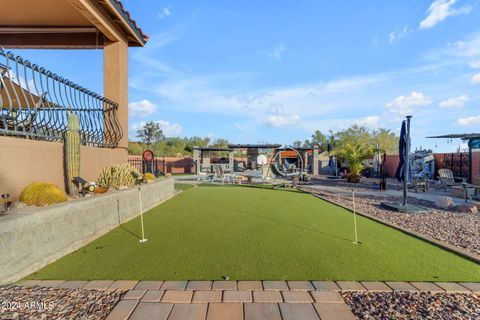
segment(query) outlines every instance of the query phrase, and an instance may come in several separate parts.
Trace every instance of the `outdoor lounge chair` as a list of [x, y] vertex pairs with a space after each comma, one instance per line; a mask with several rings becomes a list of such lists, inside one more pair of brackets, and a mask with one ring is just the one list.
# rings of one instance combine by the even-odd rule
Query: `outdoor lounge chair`
[[225, 173], [222, 166], [219, 164], [216, 164], [212, 165], [214, 173], [214, 175], [212, 179], [212, 183], [215, 180], [220, 181], [223, 183], [225, 183], [225, 181], [230, 182], [235, 180], [235, 175], [230, 173]]
[[448, 187], [461, 186], [461, 184], [456, 182], [454, 178], [453, 173], [450, 169], [447, 169], [443, 168], [445, 169], [438, 169], [439, 181], [442, 187], [446, 192]]

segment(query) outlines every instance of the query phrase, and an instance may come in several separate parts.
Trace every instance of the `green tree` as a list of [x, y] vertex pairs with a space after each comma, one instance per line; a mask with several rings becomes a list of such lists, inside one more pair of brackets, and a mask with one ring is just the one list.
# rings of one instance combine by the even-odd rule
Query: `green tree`
[[297, 141], [294, 141], [292, 145], [294, 148], [298, 148], [302, 147], [302, 142], [299, 140], [295, 140]]
[[144, 124], [142, 128], [137, 131], [136, 137], [140, 139], [142, 143], [146, 144], [148, 146], [152, 146], [155, 148], [157, 144], [163, 140], [164, 139], [164, 135], [159, 122], [149, 121], [148, 122]]
[[379, 128], [381, 129], [373, 131], [373, 138], [374, 144], [378, 144], [380, 152], [384, 152], [388, 154], [394, 154], [398, 153], [398, 147], [399, 137], [395, 133], [388, 129]]
[[213, 140], [211, 144], [210, 143], [210, 147], [219, 148], [228, 148], [229, 143], [228, 140], [220, 138]]

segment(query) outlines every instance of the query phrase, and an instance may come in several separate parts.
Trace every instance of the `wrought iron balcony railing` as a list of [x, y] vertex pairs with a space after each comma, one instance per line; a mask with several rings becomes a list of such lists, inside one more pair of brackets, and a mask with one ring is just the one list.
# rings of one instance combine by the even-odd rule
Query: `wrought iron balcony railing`
[[63, 141], [64, 135], [68, 129], [67, 112], [72, 112], [78, 115], [80, 126], [81, 145], [103, 147], [116, 147], [122, 136], [122, 129], [117, 117], [118, 104], [110, 100], [80, 86], [18, 56], [6, 51], [0, 47], [0, 135], [47, 141]]

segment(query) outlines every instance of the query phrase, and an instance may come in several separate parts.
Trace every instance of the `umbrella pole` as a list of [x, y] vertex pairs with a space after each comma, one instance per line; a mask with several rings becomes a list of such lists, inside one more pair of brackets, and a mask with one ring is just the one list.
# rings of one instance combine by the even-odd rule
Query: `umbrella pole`
[[412, 117], [413, 116], [407, 116], [407, 127], [406, 142], [405, 159], [403, 171], [404, 172], [403, 195], [403, 206], [407, 206], [407, 196], [408, 188], [409, 168], [409, 162], [410, 142], [410, 121]]

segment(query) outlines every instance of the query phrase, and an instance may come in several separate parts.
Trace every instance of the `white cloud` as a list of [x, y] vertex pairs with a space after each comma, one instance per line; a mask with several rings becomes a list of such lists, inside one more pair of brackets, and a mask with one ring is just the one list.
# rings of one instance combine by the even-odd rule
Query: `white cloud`
[[472, 77], [471, 82], [474, 84], [480, 84], [480, 73], [478, 73]]
[[359, 119], [354, 120], [352, 124], [356, 124], [360, 126], [365, 126], [371, 128], [378, 128], [380, 124], [381, 117], [379, 116], [366, 116], [366, 117]]
[[441, 108], [456, 109], [462, 108], [467, 101], [469, 101], [469, 97], [466, 95], [462, 95], [460, 96], [454, 97], [440, 102], [439, 105]]
[[402, 115], [406, 115], [412, 113], [416, 107], [429, 105], [433, 102], [427, 97], [419, 92], [414, 91], [408, 96], [400, 96], [396, 98], [392, 101], [386, 104], [388, 110], [394, 113]]
[[165, 7], [161, 9], [163, 10], [158, 14], [158, 18], [161, 19], [165, 18], [171, 15], [171, 12], [169, 8]]
[[156, 105], [151, 102], [151, 101], [145, 99], [140, 101], [129, 103], [128, 107], [129, 113], [131, 117], [140, 118], [156, 113]]
[[469, 64], [471, 68], [477, 69], [480, 68], [480, 61], [474, 61]]
[[474, 116], [461, 118], [457, 119], [456, 123], [459, 125], [464, 126], [480, 125], [480, 115], [478, 116]]
[[407, 26], [405, 26], [401, 29], [396, 29], [389, 34], [389, 43], [391, 43], [391, 44], [397, 40], [402, 38], [406, 36], [413, 31]]
[[275, 60], [280, 61], [283, 59], [283, 54], [286, 48], [285, 44], [284, 43], [280, 43], [282, 44], [277, 45], [269, 55], [269, 57]]
[[[160, 127], [166, 137], [172, 137], [177, 136], [181, 133], [183, 129], [181, 125], [177, 123], [170, 123], [169, 121], [163, 120], [151, 120], [160, 124]], [[146, 121], [140, 121], [134, 123], [129, 126], [129, 131], [136, 133], [134, 132], [136, 132], [143, 127], [146, 123]]]
[[430, 6], [427, 11], [428, 15], [425, 19], [421, 21], [420, 25], [420, 29], [427, 29], [431, 28], [448, 17], [463, 14], [468, 14], [473, 9], [469, 6], [465, 6], [458, 8], [454, 8], [453, 6], [458, 0], [434, 0]]
[[278, 128], [297, 125], [300, 121], [300, 116], [297, 114], [286, 115], [284, 114], [274, 114], [267, 116], [263, 123], [269, 126], [276, 127]]

